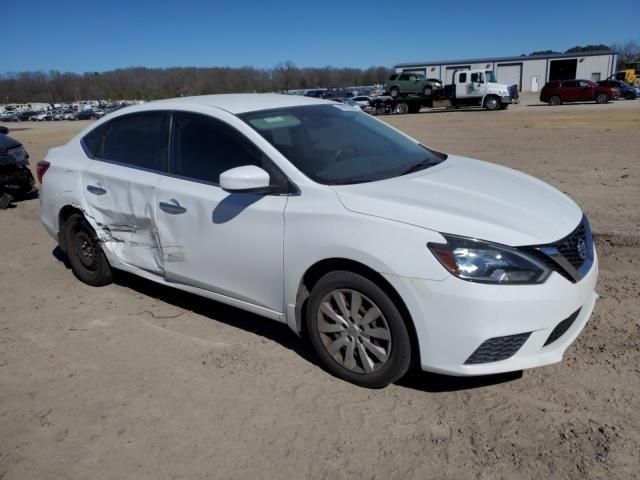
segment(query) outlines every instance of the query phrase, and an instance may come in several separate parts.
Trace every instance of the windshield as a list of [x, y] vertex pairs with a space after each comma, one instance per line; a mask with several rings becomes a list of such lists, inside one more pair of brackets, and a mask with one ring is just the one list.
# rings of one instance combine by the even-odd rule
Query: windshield
[[486, 78], [488, 83], [496, 83], [496, 78], [494, 72], [492, 71], [486, 70], [488, 71], [485, 71]]
[[361, 183], [385, 179], [409, 173], [435, 165], [445, 160], [447, 156], [430, 150], [366, 114], [342, 105], [313, 105], [247, 113], [239, 116], [257, 131], [301, 171], [316, 182], [329, 185]]

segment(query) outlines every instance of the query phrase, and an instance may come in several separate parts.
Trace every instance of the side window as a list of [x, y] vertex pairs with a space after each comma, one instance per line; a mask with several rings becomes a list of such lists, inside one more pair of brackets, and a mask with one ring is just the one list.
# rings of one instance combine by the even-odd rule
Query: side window
[[471, 82], [476, 83], [483, 83], [483, 76], [482, 72], [473, 72], [475, 73], [471, 73]]
[[459, 76], [459, 83], [466, 83], [467, 75], [466, 73], [460, 73]]
[[97, 156], [101, 156], [101, 151], [103, 138], [105, 132], [109, 126], [109, 123], [105, 123], [97, 127], [92, 130], [83, 137], [81, 143], [84, 150], [88, 157], [93, 158]]
[[171, 156], [171, 173], [184, 177], [209, 183], [218, 184], [220, 174], [231, 168], [247, 165], [263, 166], [263, 155], [256, 146], [230, 126], [213, 118], [201, 115], [176, 113], [173, 117], [173, 126]]
[[589, 87], [590, 85], [589, 83], [584, 81], [580, 81], [579, 84], [579, 86], [583, 88], [585, 87]]
[[101, 158], [140, 168], [159, 171], [166, 171], [168, 139], [168, 115], [158, 111], [158, 113], [149, 113], [129, 115], [115, 119], [107, 124], [108, 128], [104, 137], [103, 143], [96, 155]]
[[563, 81], [562, 83], [562, 87], [565, 88], [576, 88], [577, 86], [577, 82], [575, 81]]
[[405, 74], [403, 74], [399, 76], [398, 80], [401, 81], [405, 81], [409, 79], [409, 75]]
[[389, 81], [391, 81], [396, 80], [398, 76], [397, 74], [394, 74], [390, 76]]

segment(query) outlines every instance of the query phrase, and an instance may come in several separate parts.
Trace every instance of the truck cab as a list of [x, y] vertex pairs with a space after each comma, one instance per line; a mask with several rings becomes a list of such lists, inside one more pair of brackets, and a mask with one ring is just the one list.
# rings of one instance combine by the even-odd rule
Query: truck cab
[[506, 109], [509, 104], [518, 102], [517, 86], [510, 86], [496, 82], [494, 72], [490, 70], [458, 70], [454, 72], [452, 85], [448, 86], [450, 100], [453, 106], [480, 106], [490, 110]]

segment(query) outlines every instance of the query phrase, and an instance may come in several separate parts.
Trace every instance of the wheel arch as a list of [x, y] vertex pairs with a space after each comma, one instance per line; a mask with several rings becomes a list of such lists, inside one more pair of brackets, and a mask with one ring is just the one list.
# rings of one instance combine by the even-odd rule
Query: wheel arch
[[317, 261], [307, 269], [300, 280], [296, 296], [295, 321], [298, 334], [304, 335], [304, 324], [303, 320], [306, 310], [310, 293], [314, 285], [325, 275], [334, 271], [347, 271], [359, 274], [373, 282], [387, 294], [399, 311], [410, 335], [412, 355], [412, 364], [420, 358], [419, 344], [413, 319], [408, 308], [400, 295], [392, 285], [378, 272], [361, 262], [346, 258], [334, 257]]
[[76, 214], [82, 215], [86, 220], [87, 218], [84, 210], [75, 205], [67, 204], [61, 208], [58, 214], [58, 242], [61, 249], [65, 252], [67, 251], [66, 246], [66, 240], [62, 234], [62, 228], [64, 224], [71, 215]]

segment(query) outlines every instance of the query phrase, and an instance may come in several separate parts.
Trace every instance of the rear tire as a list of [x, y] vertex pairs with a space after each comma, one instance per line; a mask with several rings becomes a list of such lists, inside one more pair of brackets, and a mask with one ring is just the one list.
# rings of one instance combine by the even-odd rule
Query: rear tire
[[396, 114], [405, 114], [409, 112], [409, 108], [408, 104], [404, 102], [399, 102], [401, 103], [396, 104], [395, 111]]
[[549, 98], [549, 105], [553, 106], [557, 106], [562, 104], [562, 100], [560, 96], [554, 95]]
[[603, 104], [608, 103], [609, 99], [609, 96], [605, 93], [600, 93], [596, 95], [595, 102], [598, 104]]
[[323, 276], [312, 289], [306, 311], [305, 326], [311, 343], [324, 366], [337, 377], [363, 387], [372, 388], [382, 388], [402, 377], [411, 365], [411, 343], [408, 330], [396, 305], [380, 287], [366, 277], [347, 271], [334, 271]]
[[83, 216], [79, 214], [72, 214], [65, 222], [62, 228], [62, 233], [66, 248], [68, 258], [75, 276], [81, 281], [92, 286], [103, 286], [111, 283], [113, 279], [113, 273], [110, 265], [103, 251], [99, 240], [95, 232]]

